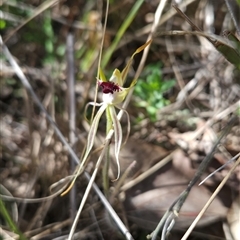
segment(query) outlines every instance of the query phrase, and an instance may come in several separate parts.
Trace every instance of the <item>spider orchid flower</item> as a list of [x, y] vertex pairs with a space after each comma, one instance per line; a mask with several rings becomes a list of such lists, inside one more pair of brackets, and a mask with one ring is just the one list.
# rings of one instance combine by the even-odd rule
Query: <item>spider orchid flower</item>
[[[140, 52], [148, 46], [152, 42], [150, 40], [136, 50], [131, 57], [123, 71], [121, 72], [117, 69], [115, 69], [109, 81], [106, 80], [104, 73], [100, 70], [100, 79], [98, 79], [98, 84], [102, 89], [102, 103], [98, 104], [91, 103], [92, 105], [101, 106], [94, 118], [89, 132], [86, 151], [86, 155], [88, 155], [93, 147], [94, 141], [98, 127], [99, 122], [102, 115], [106, 110], [107, 116], [107, 125], [113, 127], [114, 132], [115, 146], [115, 155], [117, 166], [118, 172], [116, 180], [120, 177], [120, 170], [119, 155], [122, 144], [122, 128], [120, 123], [120, 119], [118, 119], [115, 108], [122, 109], [118, 106], [123, 102], [127, 95], [130, 89], [136, 84], [136, 80], [133, 80], [129, 88], [125, 88], [123, 87], [130, 67], [132, 63], [133, 59], [136, 54]], [[130, 132], [130, 123], [128, 113], [125, 111], [128, 117], [128, 128]], [[107, 132], [111, 129], [107, 129]]]
[[[116, 180], [120, 177], [120, 170], [119, 155], [122, 144], [122, 128], [120, 123], [120, 119], [118, 119], [115, 107], [116, 108], [121, 109], [119, 105], [123, 102], [129, 91], [135, 84], [134, 80], [130, 87], [126, 88], [123, 87], [123, 78], [122, 73], [117, 69], [115, 69], [109, 81], [106, 81], [102, 71], [100, 75], [101, 79], [98, 80], [98, 84], [102, 89], [102, 103], [90, 103], [91, 105], [100, 106], [100, 107], [96, 114], [94, 118], [89, 132], [87, 146], [86, 150], [87, 150], [86, 154], [88, 155], [93, 147], [94, 141], [98, 127], [99, 122], [104, 112], [106, 112], [107, 120], [107, 125], [111, 128], [107, 127], [107, 133], [113, 128], [114, 132], [115, 148], [115, 156], [117, 165], [118, 173]], [[130, 130], [128, 112], [124, 111], [127, 115], [128, 119], [128, 131]]]
[[[104, 112], [106, 112], [107, 120], [107, 125], [111, 127], [107, 131], [107, 135], [112, 128], [114, 130], [115, 146], [115, 155], [117, 166], [118, 172], [116, 180], [120, 177], [120, 170], [119, 155], [122, 144], [122, 128], [120, 123], [120, 119], [118, 119], [115, 108], [121, 109], [128, 115], [126, 111], [120, 107], [127, 95], [130, 89], [136, 84], [136, 80], [133, 80], [129, 88], [125, 88], [123, 87], [130, 67], [132, 63], [134, 56], [138, 53], [144, 50], [151, 42], [150, 40], [136, 50], [131, 57], [126, 66], [121, 72], [117, 69], [115, 69], [108, 82], [103, 72], [100, 69], [100, 79], [97, 80], [99, 85], [102, 89], [103, 94], [101, 103], [90, 102], [88, 105], [92, 105], [100, 107], [95, 116], [90, 127], [87, 142], [86, 150], [81, 163], [70, 186], [62, 195], [64, 195], [71, 188], [75, 181], [78, 175], [83, 172], [84, 166], [91, 151], [94, 144], [94, 140], [96, 135], [100, 119]], [[128, 125], [131, 123], [128, 119]], [[130, 132], [130, 125], [128, 128]]]

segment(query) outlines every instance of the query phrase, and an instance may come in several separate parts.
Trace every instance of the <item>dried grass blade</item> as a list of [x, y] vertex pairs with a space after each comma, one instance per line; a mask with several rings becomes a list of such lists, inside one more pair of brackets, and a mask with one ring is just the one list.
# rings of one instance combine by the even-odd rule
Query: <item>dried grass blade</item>
[[132, 63], [134, 56], [142, 51], [150, 44], [151, 44], [152, 40], [150, 40], [148, 41], [137, 49], [132, 55], [125, 68], [123, 69], [122, 74], [123, 83], [124, 83], [130, 67]]

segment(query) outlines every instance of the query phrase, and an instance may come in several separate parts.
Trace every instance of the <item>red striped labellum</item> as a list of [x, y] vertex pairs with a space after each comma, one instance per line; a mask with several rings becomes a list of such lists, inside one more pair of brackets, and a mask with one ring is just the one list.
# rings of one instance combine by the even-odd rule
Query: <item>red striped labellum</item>
[[103, 93], [107, 94], [109, 93], [113, 94], [115, 92], [119, 92], [121, 89], [122, 91], [121, 87], [113, 82], [108, 82], [98, 81], [99, 86], [102, 88]]

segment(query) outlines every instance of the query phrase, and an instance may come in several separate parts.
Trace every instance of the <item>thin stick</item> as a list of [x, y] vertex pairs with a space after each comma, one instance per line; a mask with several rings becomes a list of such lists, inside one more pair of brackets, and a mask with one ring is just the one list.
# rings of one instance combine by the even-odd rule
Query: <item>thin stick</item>
[[238, 11], [234, 11], [235, 9], [233, 8], [237, 8], [237, 4], [238, 6], [239, 2], [238, 0], [238, 3], [237, 3], [233, 1], [225, 0], [225, 2], [230, 13], [232, 20], [237, 31], [238, 36], [240, 37], [240, 29], [239, 22], [237, 22], [237, 18], [239, 21], [239, 16], [237, 16], [236, 12]]
[[186, 240], [198, 222], [209, 206], [220, 191], [227, 181], [237, 166], [239, 163], [240, 165], [240, 156], [233, 166], [226, 176], [224, 178], [220, 184], [214, 192], [208, 201], [200, 212], [184, 235], [181, 239], [182, 240]]
[[157, 36], [166, 36], [168, 35], [173, 36], [175, 35], [180, 36], [189, 34], [190, 35], [201, 36], [207, 38], [211, 38], [217, 41], [217, 42], [227, 46], [230, 48], [235, 49], [233, 44], [229, 41], [222, 37], [212, 33], [208, 33], [200, 31], [194, 31], [173, 30], [169, 31], [162, 31], [157, 33]]
[[134, 179], [128, 182], [124, 185], [122, 186], [120, 190], [122, 191], [126, 191], [142, 181], [153, 174], [153, 173], [157, 171], [164, 166], [173, 159], [172, 158], [172, 157], [176, 151], [177, 150], [175, 150], [163, 159], [162, 160], [157, 162], [154, 166], [144, 172], [140, 175]]
[[[114, 130], [112, 129], [109, 133], [106, 138], [104, 147], [99, 157], [93, 173], [91, 177], [85, 172], [89, 181], [88, 185], [81, 202], [77, 213], [75, 218], [69, 235], [68, 240], [70, 240], [73, 238], [76, 227], [81, 213], [86, 201], [90, 191], [93, 186], [94, 190], [97, 186], [97, 191], [95, 190], [100, 198], [103, 197], [105, 200], [104, 194], [97, 192], [100, 191], [96, 184], [94, 183], [99, 167], [100, 166], [104, 156], [112, 137]], [[108, 201], [104, 201], [105, 208], [106, 207], [109, 211], [108, 210], [109, 213], [115, 221], [127, 240], [133, 240], [133, 238], [129, 231], [127, 229], [125, 225], [124, 225], [119, 217], [113, 209], [111, 206], [109, 209], [110, 204]]]
[[240, 156], [240, 153], [237, 154], [237, 155], [232, 158], [220, 167], [207, 176], [207, 177], [198, 184], [198, 186], [202, 185], [203, 183], [211, 177], [217, 172], [218, 172], [229, 164], [231, 163]]
[[[67, 93], [68, 100], [68, 106], [69, 112], [68, 110], [69, 120], [69, 140], [72, 147], [75, 152], [74, 142], [75, 144], [76, 139], [75, 135], [76, 129], [76, 107], [75, 92], [75, 88], [74, 59], [74, 36], [72, 32], [70, 31], [67, 36], [66, 44], [67, 46], [67, 72], [68, 94]], [[76, 188], [74, 185], [70, 193], [71, 217], [73, 220], [75, 215], [76, 209]], [[70, 156], [70, 171], [73, 172], [76, 166], [74, 159]]]
[[[100, 73], [101, 65], [102, 55], [104, 40], [106, 29], [108, 16], [109, 6], [109, 0], [107, 0], [107, 3], [105, 15], [105, 19], [103, 28], [102, 37], [100, 48], [100, 50], [98, 62], [97, 79], [101, 78], [100, 77]], [[98, 85], [97, 83], [96, 83], [94, 99], [94, 102], [95, 103], [97, 102]], [[96, 108], [95, 104], [94, 104], [93, 107], [92, 113], [91, 116], [91, 121], [90, 121], [91, 123], [94, 117], [95, 109], [95, 106]]]
[[154, 231], [150, 234], [149, 238], [153, 237], [152, 238], [152, 240], [153, 240], [157, 239], [158, 233], [166, 224], [166, 220], [170, 214], [172, 214], [173, 211], [177, 214], [180, 210], [188, 196], [192, 188], [200, 178], [202, 174], [205, 170], [211, 161], [214, 153], [217, 148], [218, 145], [223, 137], [228, 134], [233, 124], [235, 123], [236, 119], [234, 116], [232, 119], [230, 119], [227, 125], [223, 130], [218, 139], [215, 143], [211, 151], [205, 158], [200, 165], [194, 176], [190, 182], [189, 183], [187, 187], [179, 196], [170, 207], [164, 215]]
[[[147, 41], [151, 40], [153, 37], [154, 33], [155, 33], [161, 17], [162, 13], [163, 10], [166, 3], [166, 0], [160, 0], [160, 2], [154, 16], [154, 20], [151, 31], [148, 37]], [[151, 43], [144, 49], [144, 50], [140, 63], [135, 75], [135, 79], [139, 79], [138, 78], [140, 75], [144, 66], [146, 59], [147, 58]]]
[[88, 196], [89, 194], [95, 179], [100, 165], [102, 161], [105, 154], [105, 151], [104, 151], [108, 146], [110, 142], [110, 139], [105, 143], [104, 148], [101, 153], [96, 164], [94, 171], [90, 179], [86, 189], [83, 196], [79, 207], [73, 223], [68, 237], [68, 240], [72, 240], [74, 235], [75, 230], [77, 226], [78, 221], [80, 217], [80, 215], [85, 204]]
[[[160, 0], [160, 2], [157, 9], [155, 13], [154, 22], [152, 26], [151, 32], [149, 34], [147, 42], [153, 38], [154, 33], [155, 33], [161, 17], [163, 9], [166, 3], [166, 0]], [[148, 55], [151, 44], [151, 43], [144, 49], [143, 54], [140, 63], [134, 77], [134, 79], [138, 79], [138, 78], [140, 75], [144, 66], [146, 59]], [[131, 99], [131, 97], [133, 93], [134, 88], [131, 88], [123, 104], [122, 108], [125, 109], [126, 109]], [[123, 111], [122, 111], [118, 114], [123, 114]]]

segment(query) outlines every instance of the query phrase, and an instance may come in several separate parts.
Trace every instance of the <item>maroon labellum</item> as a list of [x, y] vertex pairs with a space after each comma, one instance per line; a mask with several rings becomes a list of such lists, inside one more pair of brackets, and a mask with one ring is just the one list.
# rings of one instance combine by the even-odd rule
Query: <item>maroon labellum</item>
[[118, 85], [113, 82], [107, 82], [99, 81], [98, 83], [99, 85], [102, 89], [103, 93], [107, 94], [109, 93], [113, 94], [115, 92], [119, 92], [121, 89]]

